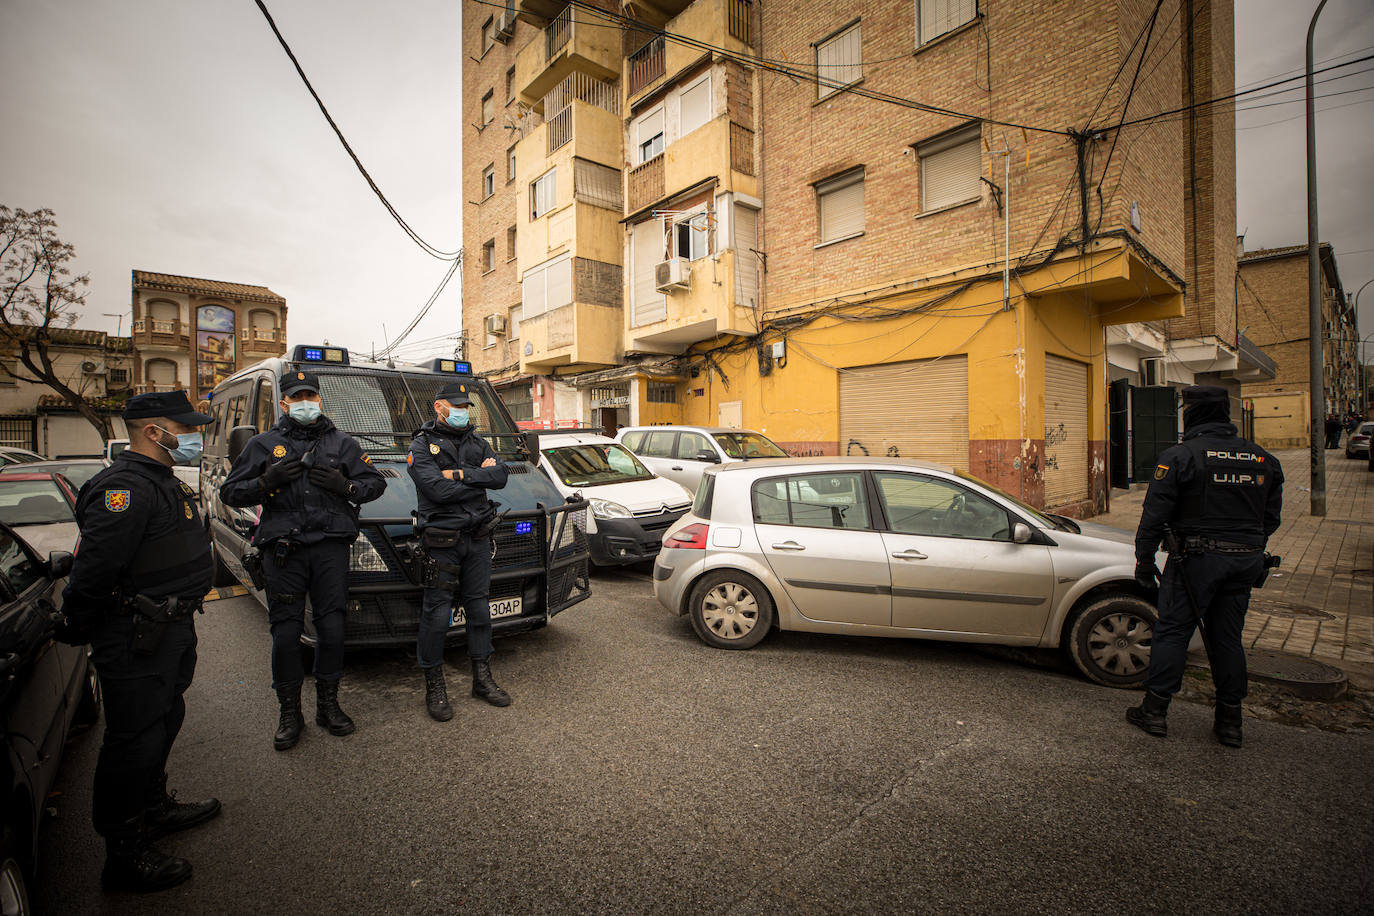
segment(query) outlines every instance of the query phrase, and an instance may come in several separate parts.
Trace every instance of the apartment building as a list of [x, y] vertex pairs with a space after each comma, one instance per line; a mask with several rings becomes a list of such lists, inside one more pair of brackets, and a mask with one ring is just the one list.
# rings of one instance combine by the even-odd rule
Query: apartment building
[[[1244, 333], [1272, 357], [1277, 367], [1274, 378], [1244, 385], [1241, 391], [1247, 408], [1253, 411], [1255, 440], [1267, 448], [1305, 447], [1310, 441], [1310, 344], [1308, 247], [1304, 245], [1243, 251], [1243, 240], [1238, 240], [1237, 296], [1241, 323], [1249, 328]], [[1342, 286], [1334, 252], [1328, 243], [1319, 244], [1323, 344], [1324, 410], [1343, 416], [1360, 411], [1358, 347], [1359, 341], [1355, 311]]]
[[[1228, 110], [1209, 106], [1117, 130], [1116, 123], [1221, 95], [1232, 80], [1230, 2], [1090, 0], [1074, 5], [980, 4], [973, 0], [763, 3], [759, 0], [658, 0], [625, 4], [516, 0], [509, 46], [481, 51], [489, 6], [467, 2], [464, 47], [478, 49], [471, 74], [512, 74], [513, 187], [474, 233], [465, 208], [465, 246], [489, 245], [508, 219], [518, 271], [489, 271], [473, 312], [507, 310], [505, 339], [485, 341], [502, 369], [576, 390], [578, 419], [611, 428], [626, 423], [689, 422], [758, 428], [796, 454], [886, 454], [937, 460], [976, 474], [1031, 502], [1082, 515], [1106, 508], [1109, 467], [1155, 446], [1132, 440], [1131, 414], [1108, 410], [1109, 382], [1183, 383], [1244, 372], [1226, 251], [1234, 257], [1234, 153]], [[464, 147], [473, 181], [496, 159], [496, 143]], [[1170, 335], [1190, 348], [1158, 379], [1141, 362], [1170, 353]], [[481, 120], [488, 90], [465, 75], [466, 105]]]

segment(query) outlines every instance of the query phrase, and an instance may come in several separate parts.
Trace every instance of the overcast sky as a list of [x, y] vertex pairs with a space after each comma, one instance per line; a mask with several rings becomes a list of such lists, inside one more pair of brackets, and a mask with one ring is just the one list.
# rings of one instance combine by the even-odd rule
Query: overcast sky
[[[0, 0], [0, 202], [23, 208], [50, 207], [92, 281], [84, 326], [117, 329], [103, 313], [128, 314], [131, 268], [266, 285], [287, 298], [292, 342], [323, 341], [365, 349], [395, 334], [415, 315], [444, 275], [444, 265], [420, 251], [387, 216], [334, 138], [251, 0]], [[427, 241], [445, 250], [460, 246], [461, 41], [459, 0], [271, 0], [273, 15], [352, 145], [392, 203]], [[1334, 243], [1344, 284], [1352, 292], [1374, 275], [1374, 91], [1341, 95], [1321, 102], [1319, 145], [1322, 237]], [[1238, 113], [1239, 224], [1251, 248], [1305, 243], [1304, 134], [1300, 91], [1245, 104], [1300, 101]], [[1314, 1], [1236, 0], [1238, 87], [1303, 67], [1303, 36]], [[1374, 53], [1374, 0], [1330, 0], [1317, 33], [1317, 59]], [[456, 278], [412, 337], [407, 356], [446, 354], [461, 325]], [[1317, 87], [1322, 94], [1374, 85], [1367, 73]], [[1373, 288], [1362, 299], [1363, 334], [1374, 331]]]

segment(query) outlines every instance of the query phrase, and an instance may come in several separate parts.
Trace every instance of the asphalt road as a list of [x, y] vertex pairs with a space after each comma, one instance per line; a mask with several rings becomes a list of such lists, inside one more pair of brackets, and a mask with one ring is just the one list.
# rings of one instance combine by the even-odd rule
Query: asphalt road
[[89, 787], [99, 733], [80, 735], [70, 747], [45, 835], [37, 901], [43, 912], [288, 913], [613, 912], [1356, 912], [1374, 900], [1374, 734], [1335, 734], [1247, 719], [1245, 750], [1229, 752], [1212, 741], [1208, 708], [1176, 703], [1169, 740], [1155, 740], [1127, 726], [1121, 715], [1134, 696], [963, 646], [774, 633], [752, 652], [711, 650], [653, 601], [645, 569], [597, 576], [593, 596], [540, 631], [498, 641], [494, 672], [516, 701], [504, 711], [472, 699], [462, 651], [449, 653], [449, 680], [458, 715], [443, 725], [426, 717], [414, 657], [402, 650], [351, 655], [341, 700], [360, 728], [341, 740], [312, 725], [292, 752], [271, 750], [277, 710], [268, 684], [266, 615], [249, 597], [213, 602], [200, 620], [200, 662], [186, 723], [171, 760], [172, 787], [189, 799], [215, 793], [225, 804], [220, 819], [162, 844], [195, 863], [191, 882], [152, 898], [101, 894], [97, 880], [104, 851], [89, 824]]

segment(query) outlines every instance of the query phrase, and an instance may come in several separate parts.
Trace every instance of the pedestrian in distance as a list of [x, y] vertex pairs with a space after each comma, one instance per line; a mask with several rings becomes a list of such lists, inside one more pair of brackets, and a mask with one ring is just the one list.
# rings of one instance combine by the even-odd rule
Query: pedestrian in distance
[[466, 381], [455, 381], [439, 391], [433, 406], [436, 415], [414, 435], [407, 459], [409, 473], [416, 484], [420, 535], [428, 558], [431, 578], [424, 590], [416, 651], [418, 664], [424, 673], [426, 706], [431, 718], [446, 722], [453, 717], [442, 669], [444, 643], [456, 603], [465, 613], [467, 649], [472, 668], [472, 695], [498, 707], [509, 706], [512, 698], [493, 679], [490, 662], [493, 651], [489, 597], [493, 544], [491, 534], [498, 515], [495, 504], [488, 498], [488, 491], [505, 487], [509, 471], [478, 432], [470, 411], [473, 402]]
[[318, 380], [313, 373], [298, 371], [285, 374], [281, 382], [280, 419], [272, 428], [251, 438], [218, 491], [222, 502], [231, 507], [263, 507], [251, 544], [259, 551], [267, 590], [271, 639], [271, 674], [281, 713], [272, 743], [279, 752], [295, 746], [305, 726], [300, 699], [305, 672], [300, 649], [308, 594], [316, 637], [314, 670], [317, 724], [338, 737], [353, 733], [355, 724], [339, 705], [338, 692], [343, 671], [345, 616], [351, 544], [359, 537], [359, 505], [379, 498], [387, 488], [384, 480], [354, 437], [338, 429], [323, 412]]
[[1260, 586], [1276, 561], [1264, 553], [1267, 541], [1280, 525], [1283, 475], [1279, 462], [1261, 447], [1239, 436], [1229, 417], [1229, 398], [1224, 388], [1194, 385], [1184, 390], [1184, 441], [1162, 452], [1147, 492], [1135, 540], [1136, 580], [1152, 591], [1161, 578], [1154, 558], [1163, 539], [1170, 553], [1158, 590], [1158, 618], [1153, 635], [1145, 695], [1140, 705], [1127, 710], [1127, 720], [1153, 736], [1166, 737], [1168, 704], [1181, 687], [1188, 644], [1200, 623], [1216, 692], [1214, 731], [1221, 744], [1239, 748], [1242, 743], [1242, 701], [1249, 691], [1242, 635], [1251, 589]]
[[204, 446], [200, 428], [212, 418], [194, 411], [184, 391], [139, 394], [129, 399], [123, 412], [130, 445], [81, 489], [75, 511], [82, 538], [63, 597], [63, 619], [55, 638], [74, 645], [91, 644], [91, 658], [101, 681], [105, 728], [94, 777], [92, 823], [107, 845], [101, 883], [108, 889], [147, 892], [173, 887], [192, 877], [191, 863], [158, 850], [153, 843], [165, 835], [204, 823], [221, 813], [218, 799], [183, 804], [167, 791], [169, 754], [185, 718], [184, 694], [192, 682], [197, 660], [194, 618], [213, 582], [210, 540], [195, 504], [196, 493], [172, 474], [173, 464], [194, 464]]
[[1339, 447], [1342, 424], [1339, 418], [1333, 413], [1329, 413], [1324, 423], [1325, 443], [1325, 448], [1330, 449]]

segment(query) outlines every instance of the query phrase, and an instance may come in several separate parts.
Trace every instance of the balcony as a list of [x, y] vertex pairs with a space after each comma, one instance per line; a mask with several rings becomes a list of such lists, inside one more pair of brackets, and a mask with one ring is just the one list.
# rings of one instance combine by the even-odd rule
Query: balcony
[[133, 321], [132, 336], [134, 346], [143, 349], [189, 350], [190, 345], [189, 327], [178, 319], [165, 320], [161, 319], [141, 318]]
[[522, 352], [520, 366], [521, 373], [545, 373], [557, 367], [572, 367], [587, 369], [612, 366], [618, 363], [618, 345], [622, 318], [620, 308], [573, 302], [538, 316], [521, 319], [520, 335], [527, 352]]
[[628, 212], [636, 212], [661, 199], [665, 194], [664, 171], [665, 156], [661, 154], [630, 170], [628, 174], [628, 191], [626, 202]]
[[665, 38], [661, 35], [653, 38], [627, 58], [627, 92], [631, 98], [666, 74]]
[[750, 252], [727, 250], [690, 262], [689, 288], [665, 293], [665, 317], [655, 322], [626, 329], [626, 351], [679, 355], [692, 344], [727, 334], [746, 336], [756, 333], [756, 317], [750, 300], [757, 300], [760, 275], [756, 257]]
[[133, 390], [135, 394], [141, 394], [159, 392], [170, 392], [180, 390], [185, 390], [185, 385], [178, 382], [170, 383], [148, 383], [134, 386]]
[[[653, 0], [648, 4], [635, 3], [636, 8], [647, 7], [638, 17], [659, 24], [673, 34], [694, 38], [713, 45], [718, 45], [735, 54], [750, 54], [753, 36], [753, 0], [696, 0], [692, 2], [669, 2]], [[665, 42], [662, 36], [649, 37], [649, 33], [639, 32], [646, 39], [639, 48], [627, 56], [625, 74], [627, 98], [633, 98], [656, 86], [664, 76], [672, 78], [701, 58], [700, 47], [680, 42]]]
[[635, 213], [663, 199], [709, 179], [716, 179], [718, 191], [734, 191], [758, 197], [758, 182], [754, 175], [754, 136], [752, 131], [728, 120], [726, 114], [719, 117], [668, 146], [662, 154], [637, 166], [628, 173], [626, 205], [627, 214]]
[[609, 23], [584, 10], [567, 7], [517, 53], [515, 83], [521, 102], [542, 112], [544, 97], [573, 73], [581, 73], [612, 84], [619, 77], [621, 61], [618, 29], [608, 27]]
[[284, 353], [286, 347], [284, 330], [275, 328], [242, 328], [240, 332], [240, 349], [246, 353], [261, 353], [269, 355], [278, 355]]
[[620, 144], [621, 125], [618, 118], [621, 103], [616, 85], [579, 73], [573, 73], [547, 93], [542, 100], [542, 108], [548, 129], [545, 153], [549, 156], [579, 135], [586, 139], [582, 152], [573, 154], [619, 169], [621, 159]]

